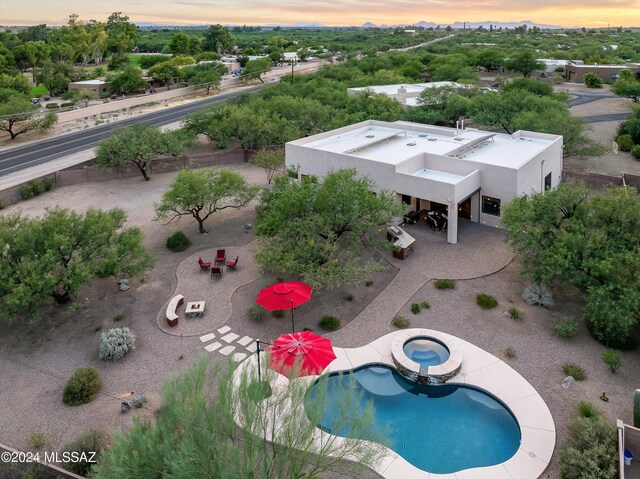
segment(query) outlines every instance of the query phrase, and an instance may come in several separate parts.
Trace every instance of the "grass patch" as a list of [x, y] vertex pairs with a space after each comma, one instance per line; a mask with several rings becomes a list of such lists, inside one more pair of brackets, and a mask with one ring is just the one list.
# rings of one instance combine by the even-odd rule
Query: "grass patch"
[[75, 406], [85, 404], [93, 400], [101, 388], [102, 382], [100, 372], [94, 367], [84, 367], [77, 370], [68, 382], [63, 393], [63, 402], [68, 405]]
[[504, 356], [509, 359], [513, 359], [517, 357], [516, 349], [510, 346], [506, 348], [503, 351]]
[[498, 306], [498, 302], [496, 298], [492, 296], [485, 293], [479, 293], [476, 297], [476, 303], [484, 309], [490, 309]]
[[412, 303], [410, 309], [413, 314], [419, 314], [421, 310], [421, 305], [417, 303]]
[[434, 282], [434, 287], [437, 289], [441, 290], [450, 289], [454, 289], [456, 285], [456, 281], [452, 279], [436, 279]]
[[319, 327], [326, 331], [335, 331], [340, 327], [341, 323], [337, 317], [333, 316], [323, 316], [319, 322]]
[[284, 317], [284, 310], [276, 310], [272, 311], [272, 316], [279, 319]]
[[124, 320], [125, 318], [123, 314], [119, 314], [115, 316], [114, 315], [113, 322], [120, 322]]
[[393, 318], [392, 322], [393, 326], [394, 326], [399, 329], [405, 329], [409, 327], [411, 323], [410, 324], [410, 320], [402, 316], [398, 315]]
[[577, 329], [577, 323], [572, 319], [567, 317], [563, 317], [553, 323], [553, 327], [557, 335], [564, 338], [569, 338], [575, 336]]
[[127, 56], [130, 64], [139, 68], [140, 68], [140, 57], [144, 56], [146, 54], [128, 54]]
[[578, 416], [585, 418], [589, 418], [590, 419], [598, 417], [601, 415], [600, 411], [590, 402], [582, 400], [577, 405], [577, 412]]
[[374, 282], [372, 280], [368, 280], [365, 282], [365, 286], [368, 287], [372, 286]]
[[615, 374], [617, 370], [622, 366], [622, 361], [619, 352], [614, 350], [607, 350], [602, 355], [602, 359], [604, 363], [608, 366], [611, 372]]
[[350, 302], [354, 300], [354, 295], [351, 293], [345, 293], [344, 298], [346, 301]]
[[31, 88], [30, 95], [31, 98], [39, 98], [42, 96], [49, 95], [49, 91], [45, 86], [40, 84]]
[[423, 309], [430, 309], [430, 305], [429, 301], [425, 301], [427, 300], [420, 302], [420, 307]]
[[263, 318], [265, 313], [265, 309], [261, 306], [257, 304], [255, 304], [249, 308], [248, 313], [247, 313], [250, 319], [256, 322], [260, 322]]
[[509, 307], [507, 311], [511, 319], [517, 320], [521, 320], [524, 318], [524, 314], [522, 311], [515, 307]]
[[568, 376], [572, 376], [576, 381], [582, 381], [586, 379], [586, 374], [584, 368], [577, 364], [573, 363], [565, 363], [562, 367], [564, 374]]
[[43, 432], [39, 431], [33, 431], [28, 435], [27, 440], [28, 444], [30, 445], [32, 449], [40, 449], [44, 447], [44, 446], [48, 444], [48, 438]]

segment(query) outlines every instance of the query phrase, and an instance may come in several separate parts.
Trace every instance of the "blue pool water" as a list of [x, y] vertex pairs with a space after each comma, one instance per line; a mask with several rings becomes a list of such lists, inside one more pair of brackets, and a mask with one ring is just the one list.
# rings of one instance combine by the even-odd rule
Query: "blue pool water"
[[422, 367], [433, 366], [441, 364], [445, 362], [449, 359], [450, 353], [448, 349], [443, 343], [432, 338], [425, 337], [412, 339], [405, 343], [403, 347], [403, 350], [407, 357], [416, 362]]
[[[471, 468], [495, 465], [505, 461], [514, 455], [520, 445], [521, 435], [519, 425], [509, 410], [493, 396], [472, 387], [456, 385], [425, 386], [410, 382], [390, 367], [369, 365], [354, 371], [331, 375], [328, 379], [327, 390], [327, 410], [318, 426], [333, 434], [354, 438], [348, 430], [334, 430], [343, 389], [354, 375], [357, 387], [362, 395], [352, 414], [356, 414], [369, 403], [373, 403], [376, 426], [384, 431], [391, 442], [388, 446], [417, 468], [430, 472], [444, 474]], [[316, 407], [314, 400], [319, 386], [317, 382], [311, 389], [305, 405], [309, 416], [309, 408]]]

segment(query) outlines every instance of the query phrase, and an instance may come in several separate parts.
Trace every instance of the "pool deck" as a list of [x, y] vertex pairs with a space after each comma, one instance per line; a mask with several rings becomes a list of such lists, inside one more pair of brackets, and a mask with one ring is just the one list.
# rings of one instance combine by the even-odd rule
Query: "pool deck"
[[[375, 470], [385, 478], [422, 479], [539, 479], [551, 461], [556, 441], [556, 431], [554, 422], [548, 407], [536, 390], [518, 373], [498, 358], [461, 338], [434, 330], [417, 328], [398, 331], [385, 335], [364, 346], [356, 348], [333, 348], [337, 358], [325, 369], [324, 373], [347, 371], [368, 364], [384, 364], [395, 368], [392, 355], [392, 342], [418, 336], [429, 336], [445, 342], [449, 347], [454, 347], [462, 352], [462, 366], [458, 374], [446, 384], [463, 384], [479, 388], [493, 395], [506, 404], [516, 418], [521, 430], [521, 445], [513, 457], [498, 465], [464, 470], [448, 474], [436, 474], [419, 469], [387, 447], [385, 457], [376, 465]], [[248, 367], [255, 368], [253, 356], [238, 368], [236, 374]], [[312, 383], [318, 376], [309, 376], [298, 379]], [[278, 374], [275, 383], [283, 384], [288, 380]], [[286, 389], [275, 387], [274, 392]]]

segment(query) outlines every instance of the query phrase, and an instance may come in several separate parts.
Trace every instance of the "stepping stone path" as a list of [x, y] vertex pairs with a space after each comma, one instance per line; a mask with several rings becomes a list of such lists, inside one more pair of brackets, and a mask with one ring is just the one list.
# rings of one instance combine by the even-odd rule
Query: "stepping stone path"
[[[204, 349], [209, 352], [214, 352], [216, 351], [225, 356], [231, 355], [232, 360], [236, 362], [240, 362], [246, 359], [248, 355], [255, 353], [256, 349], [255, 339], [248, 336], [244, 336], [240, 339], [240, 335], [232, 332], [230, 326], [224, 326], [216, 330], [220, 334], [219, 341], [212, 342], [216, 337], [216, 333], [209, 333], [198, 337], [202, 343], [209, 343], [204, 346]], [[246, 352], [234, 352], [237, 348], [246, 349]], [[228, 343], [230, 345], [225, 345], [221, 341]]]

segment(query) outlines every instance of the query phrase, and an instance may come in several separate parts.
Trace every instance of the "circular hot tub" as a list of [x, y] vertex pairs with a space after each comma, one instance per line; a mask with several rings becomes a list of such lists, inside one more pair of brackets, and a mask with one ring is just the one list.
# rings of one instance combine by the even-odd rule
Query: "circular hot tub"
[[419, 364], [421, 368], [432, 366], [436, 366], [444, 363], [450, 358], [450, 352], [447, 346], [442, 342], [430, 337], [417, 337], [411, 339], [404, 344], [403, 350], [407, 357], [413, 361]]

